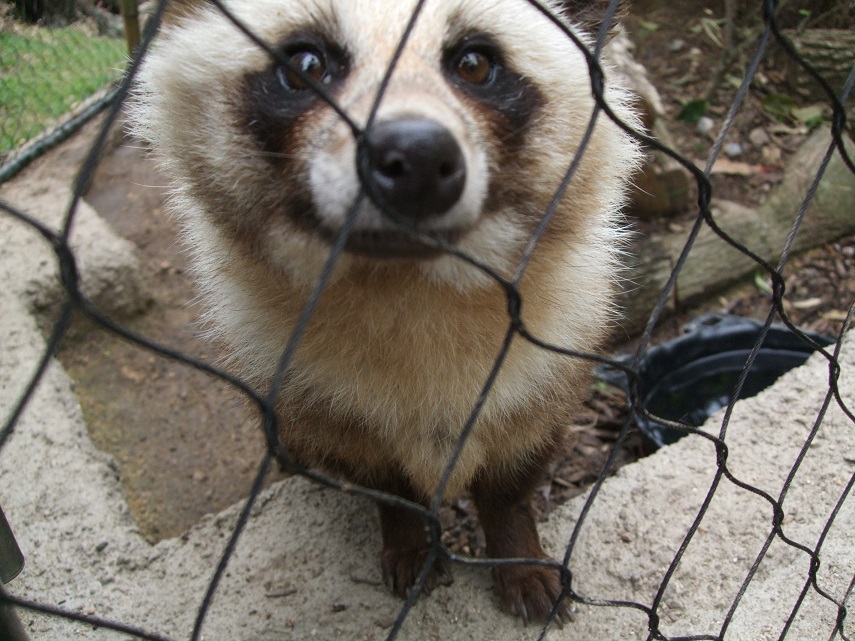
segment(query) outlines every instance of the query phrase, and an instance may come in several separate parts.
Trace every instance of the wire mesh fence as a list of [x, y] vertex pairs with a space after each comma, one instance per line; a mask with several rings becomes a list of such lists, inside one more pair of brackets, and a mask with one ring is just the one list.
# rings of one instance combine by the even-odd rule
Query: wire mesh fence
[[123, 33], [118, 17], [94, 3], [80, 3], [69, 0], [55, 3], [0, 3], [0, 163], [2, 174], [7, 179], [18, 165], [17, 161], [29, 154], [39, 139], [45, 147], [65, 136], [78, 123], [93, 115], [109, 101], [109, 87], [120, 79], [127, 62], [127, 52]]
[[[229, 606], [216, 602], [217, 592], [246, 527], [264, 481], [275, 462], [320, 485], [419, 514], [429, 525], [431, 543], [420, 574], [385, 637], [396, 639], [424, 590], [429, 572], [437, 559], [492, 568], [509, 564], [540, 564], [554, 569], [561, 577], [561, 595], [538, 637], [545, 638], [565, 602], [606, 608], [638, 610], [646, 617], [649, 639], [725, 639], [732, 620], [772, 544], [783, 544], [803, 553], [809, 561], [801, 598], [793, 604], [790, 616], [770, 638], [785, 638], [807, 596], [817, 596], [836, 610], [836, 623], [826, 631], [828, 639], [852, 639], [851, 624], [847, 617], [855, 579], [852, 575], [843, 593], [828, 593], [815, 577], [823, 559], [822, 539], [832, 530], [837, 512], [850, 504], [854, 473], [840, 487], [832, 488], [835, 506], [828, 517], [818, 544], [811, 546], [789, 539], [782, 526], [786, 491], [821, 429], [828, 406], [837, 406], [855, 427], [855, 417], [836, 386], [842, 371], [837, 360], [843, 334], [851, 319], [851, 309], [836, 344], [825, 349], [792, 323], [787, 312], [785, 277], [791, 247], [805, 217], [826, 164], [812, 168], [817, 178], [801, 204], [793, 207], [792, 230], [776, 265], [751, 252], [751, 239], [733, 238], [720, 228], [711, 211], [712, 192], [708, 176], [757, 70], [772, 42], [812, 75], [823, 91], [822, 99], [834, 115], [826, 160], [836, 154], [853, 174], [855, 168], [846, 148], [846, 102], [855, 74], [855, 68], [842, 91], [831, 87], [815, 73], [781, 34], [775, 19], [777, 2], [765, 0], [753, 9], [763, 16], [764, 28], [753, 46], [753, 55], [724, 124], [709, 152], [707, 168], [702, 169], [618, 118], [605, 97], [598, 45], [590, 51], [545, 5], [528, 1], [583, 52], [589, 67], [592, 91], [597, 105], [590, 122], [606, 117], [647, 146], [671, 156], [692, 173], [698, 189], [697, 217], [667, 286], [660, 292], [633, 359], [622, 363], [548, 343], [528, 332], [522, 311], [526, 305], [517, 279], [504, 277], [493, 267], [441, 242], [438, 247], [479, 270], [500, 285], [507, 302], [507, 337], [466, 424], [462, 428], [440, 483], [441, 488], [450, 478], [502, 367], [512, 340], [529, 342], [548, 353], [607, 364], [626, 373], [633, 413], [711, 443], [716, 471], [702, 503], [669, 566], [662, 572], [653, 602], [598, 599], [579, 591], [570, 561], [577, 537], [613, 466], [616, 453], [609, 457], [592, 489], [568, 541], [563, 563], [538, 559], [515, 561], [465, 558], [450, 551], [441, 541], [438, 511], [443, 492], [439, 490], [427, 506], [390, 493], [359, 487], [298, 464], [281, 440], [277, 424], [276, 396], [313, 311], [346, 247], [349, 224], [331, 242], [332, 248], [301, 319], [286, 343], [270, 388], [259, 388], [208, 363], [200, 361], [139, 336], [103, 314], [80, 290], [76, 257], [67, 240], [84, 187], [88, 184], [108, 131], [114, 125], [168, 3], [160, 2], [138, 56], [128, 68], [99, 136], [81, 170], [63, 226], [59, 232], [12, 206], [1, 204], [5, 214], [44, 237], [54, 249], [67, 299], [51, 331], [50, 342], [19, 404], [11, 408], [0, 436], [0, 448], [6, 445], [68, 327], [71, 311], [80, 311], [96, 323], [154, 353], [180, 361], [218, 377], [240, 390], [261, 413], [260, 427], [269, 445], [249, 497], [225, 546], [205, 593], [199, 595], [199, 605], [190, 639], [200, 639], [212, 608]], [[727, 429], [734, 407], [729, 405], [717, 435], [650, 415], [638, 396], [638, 368], [699, 232], [709, 227], [725, 242], [752, 260], [772, 282], [772, 298], [766, 323], [744, 369], [746, 374], [773, 322], [781, 322], [828, 361], [829, 380], [827, 400], [817, 416], [804, 417], [812, 426], [786, 483], [777, 497], [744, 481], [728, 467]], [[774, 515], [765, 542], [728, 607], [717, 633], [682, 632], [666, 635], [662, 623], [662, 600], [681, 561], [701, 528], [711, 502], [725, 483], [742, 488], [766, 502]], [[24, 609], [72, 619], [86, 625], [121, 632], [132, 637], [159, 641], [166, 638], [161, 632], [142, 630], [135, 626], [16, 596], [0, 593], [0, 600]], [[293, 64], [274, 46], [244, 26], [223, 3], [211, 2], [233, 28], [233, 35], [262, 50], [293, 73]], [[573, 190], [576, 162], [567, 165], [564, 182], [555, 186], [556, 199]], [[530, 247], [535, 248], [554, 210], [550, 207], [541, 213]], [[403, 35], [388, 72], [390, 78], [412, 34], [409, 28]], [[349, 121], [351, 117], [319, 83], [309, 83]], [[428, 2], [415, 2], [410, 27], [417, 25]], [[354, 136], [362, 140], [368, 131], [353, 122]], [[601, 10], [613, 13], [619, 3], [609, 2]], [[366, 186], [358, 199], [377, 196]], [[746, 378], [742, 376], [732, 394], [736, 397]], [[581, 143], [577, 157], [584, 158], [586, 141]], [[627, 421], [618, 444], [625, 438], [631, 422]], [[385, 82], [376, 98], [382, 101]]]

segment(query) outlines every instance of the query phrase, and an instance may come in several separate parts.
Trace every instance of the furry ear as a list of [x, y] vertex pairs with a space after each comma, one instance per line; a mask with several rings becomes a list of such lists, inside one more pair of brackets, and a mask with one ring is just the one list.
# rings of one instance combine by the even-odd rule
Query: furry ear
[[[562, 8], [566, 17], [575, 24], [590, 33], [595, 34], [599, 31], [606, 13], [612, 0], [560, 0], [558, 3]], [[608, 27], [608, 36], [609, 40], [616, 32], [620, 21], [628, 10], [628, 0], [615, 0], [617, 5], [614, 16]]]

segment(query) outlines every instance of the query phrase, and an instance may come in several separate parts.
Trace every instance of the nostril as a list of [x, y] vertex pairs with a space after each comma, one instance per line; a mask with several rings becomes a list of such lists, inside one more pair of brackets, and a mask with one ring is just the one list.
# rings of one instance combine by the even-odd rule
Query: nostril
[[401, 154], [393, 153], [389, 153], [383, 160], [383, 162], [378, 164], [377, 169], [385, 176], [389, 178], [396, 179], [405, 176], [408, 172], [407, 165]]
[[449, 161], [441, 164], [439, 168], [439, 174], [441, 178], [445, 179], [449, 178], [453, 178], [459, 172], [460, 168], [459, 164], [457, 162]]

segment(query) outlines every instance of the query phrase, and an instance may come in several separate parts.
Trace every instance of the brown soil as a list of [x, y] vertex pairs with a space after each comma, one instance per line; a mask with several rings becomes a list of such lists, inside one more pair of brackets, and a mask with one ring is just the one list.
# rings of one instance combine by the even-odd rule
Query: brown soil
[[[182, 534], [205, 513], [216, 512], [246, 496], [265, 447], [256, 419], [231, 387], [198, 371], [94, 329], [78, 335], [62, 347], [60, 358], [76, 382], [78, 394], [95, 444], [115, 456], [132, 511], [144, 535], [153, 541]], [[116, 148], [100, 168], [86, 199], [121, 234], [139, 246], [155, 299], [148, 313], [127, 323], [143, 335], [209, 362], [218, 360], [216, 347], [198, 338], [198, 311], [186, 272], [186, 260], [176, 243], [176, 224], [163, 212], [164, 183], [139, 149], [130, 144]], [[639, 61], [646, 65], [665, 102], [679, 149], [690, 158], [702, 157], [710, 147], [709, 137], [674, 119], [686, 97], [705, 93], [710, 76], [698, 63], [720, 57], [720, 51], [699, 26], [701, 19], [718, 17], [696, 0], [673, 0], [668, 3], [640, 0], [626, 23], [636, 43]], [[797, 322], [824, 332], [837, 332], [855, 296], [855, 238], [847, 238], [794, 259], [788, 280], [788, 311]], [[585, 490], [597, 477], [625, 420], [625, 402], [620, 393], [597, 385], [562, 455], [539, 494], [538, 507], [543, 512]], [[748, 176], [714, 176], [715, 194], [753, 206], [780, 178], [782, 165], [808, 131], [788, 122], [789, 130], [771, 134], [771, 151], [748, 145], [744, 162], [768, 167], [768, 171]], [[453, 549], [476, 554], [484, 546], [470, 501], [463, 499], [443, 511], [446, 541]], [[769, 294], [760, 283], [749, 282], [706, 304], [703, 308], [764, 317], [769, 308]], [[744, 113], [738, 118], [733, 138], [743, 144], [754, 127], [775, 128], [760, 105], [764, 88], [750, 94]], [[618, 465], [634, 460], [646, 452], [642, 438], [633, 429], [616, 459]], [[732, 91], [713, 91], [711, 114], [718, 118], [727, 109]], [[670, 335], [693, 312], [687, 311], [674, 321], [663, 323], [657, 339]], [[664, 53], [677, 38], [686, 42], [680, 53]], [[668, 225], [667, 220], [647, 224]], [[775, 81], [772, 69], [766, 75]]]
[[[132, 512], [144, 536], [153, 541], [181, 534], [205, 514], [218, 511], [246, 496], [264, 450], [263, 440], [241, 397], [227, 384], [186, 365], [155, 354], [100, 329], [72, 333], [73, 339], [62, 346], [59, 357], [74, 380], [94, 443], [115, 457]], [[210, 363], [219, 359], [216, 346], [199, 338], [198, 309], [186, 271], [186, 257], [177, 244], [177, 224], [163, 211], [164, 182], [138, 147], [127, 141], [103, 161], [85, 198], [118, 232], [138, 246], [144, 258], [145, 279], [151, 284], [154, 301], [147, 313], [126, 323], [130, 328], [149, 339]]]

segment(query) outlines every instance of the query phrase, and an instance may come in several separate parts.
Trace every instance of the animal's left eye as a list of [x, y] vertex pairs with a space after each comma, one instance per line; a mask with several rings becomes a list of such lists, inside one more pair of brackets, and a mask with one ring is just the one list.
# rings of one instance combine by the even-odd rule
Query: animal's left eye
[[484, 52], [477, 50], [466, 50], [456, 60], [454, 67], [454, 72], [460, 79], [469, 84], [476, 85], [486, 85], [494, 78], [496, 65], [494, 61]]
[[[296, 50], [288, 55], [289, 61], [306, 76], [319, 83], [328, 84], [330, 80], [327, 63], [322, 53], [312, 49]], [[277, 74], [281, 83], [288, 89], [296, 91], [303, 91], [311, 87], [300, 75], [285, 67], [280, 67]]]

